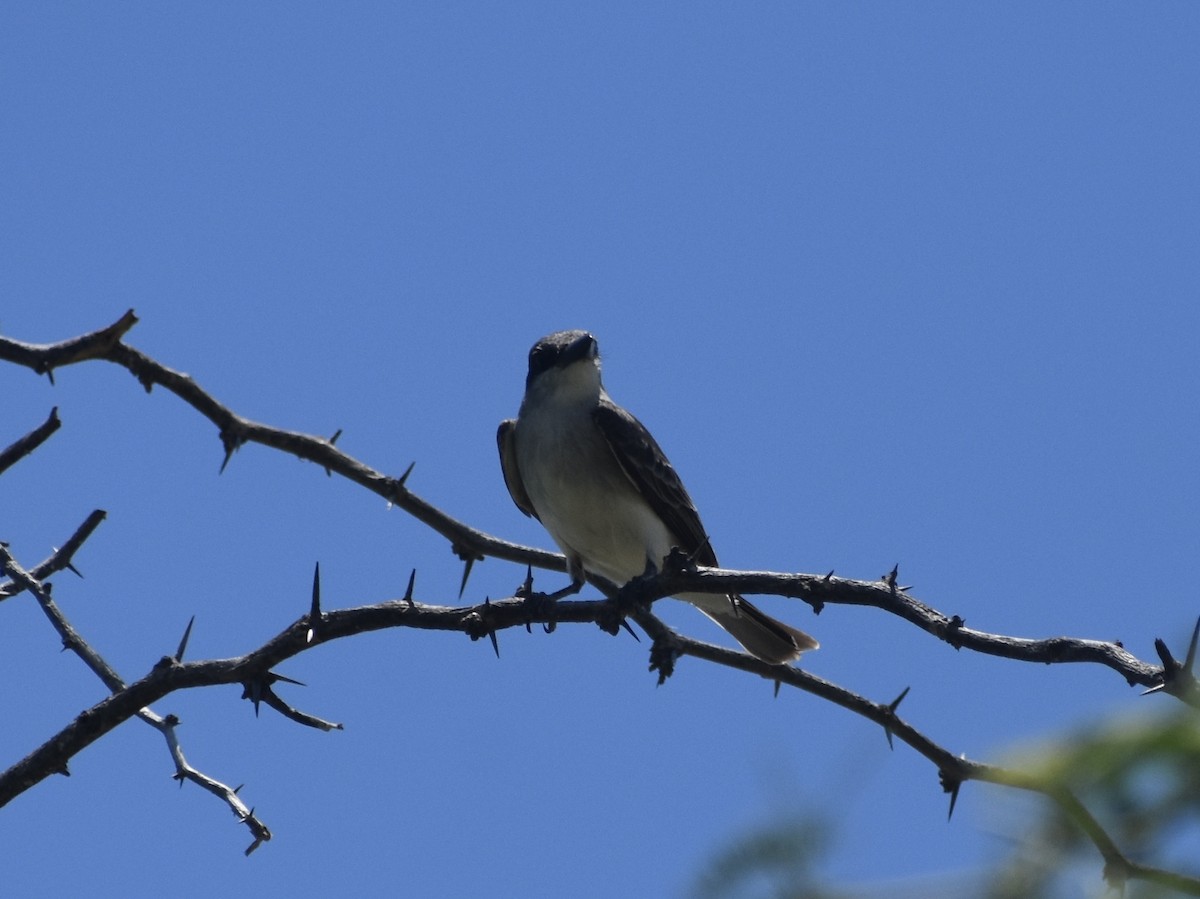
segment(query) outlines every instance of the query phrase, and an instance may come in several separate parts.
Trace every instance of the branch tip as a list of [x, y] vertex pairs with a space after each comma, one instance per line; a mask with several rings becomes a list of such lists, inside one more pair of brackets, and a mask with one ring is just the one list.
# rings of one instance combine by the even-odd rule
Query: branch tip
[[54, 433], [60, 428], [61, 424], [57, 412], [59, 407], [55, 406], [43, 423], [5, 449], [0, 450], [0, 472], [4, 471], [21, 459], [31, 454]]
[[1160, 675], [1161, 682], [1153, 685], [1141, 695], [1164, 691], [1195, 707], [1200, 707], [1200, 686], [1193, 672], [1197, 651], [1197, 644], [1200, 639], [1200, 620], [1198, 620], [1189, 643], [1185, 659], [1182, 663], [1175, 659], [1165, 641], [1160, 638], [1155, 638], [1154, 647], [1162, 663]]

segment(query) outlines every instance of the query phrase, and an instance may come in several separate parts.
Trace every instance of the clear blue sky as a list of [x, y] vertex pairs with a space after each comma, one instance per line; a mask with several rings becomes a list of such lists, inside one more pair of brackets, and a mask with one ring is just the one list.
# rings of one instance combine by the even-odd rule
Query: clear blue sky
[[[7, 4], [0, 11], [0, 330], [16, 338], [49, 342], [103, 326], [132, 306], [142, 319], [129, 342], [196, 380], [239, 413], [282, 427], [341, 437], [341, 448], [391, 475], [417, 461], [411, 487], [449, 512], [503, 538], [551, 544], [509, 501], [495, 460], [494, 428], [520, 401], [528, 345], [551, 329], [587, 327], [600, 338], [609, 390], [652, 428], [690, 488], [725, 565], [877, 577], [897, 563], [919, 597], [983, 630], [1118, 639], [1146, 660], [1158, 635], [1180, 648], [1197, 615], [1200, 274], [1200, 10], [1196, 3], [554, 4]], [[861, 885], [987, 864], [1021, 831], [1021, 801], [968, 784], [950, 825], [934, 768], [866, 723], [815, 699], [687, 659], [663, 688], [645, 670], [647, 646], [585, 628], [501, 635], [502, 658], [460, 636], [394, 631], [317, 649], [281, 669], [310, 685], [285, 694], [308, 711], [346, 722], [344, 733], [321, 734], [252, 710], [233, 687], [168, 698], [191, 762], [242, 790], [277, 836], [247, 861], [247, 834], [221, 804], [191, 785], [178, 789], [160, 736], [134, 721], [76, 758], [72, 777], [45, 782], [0, 811], [6, 892], [51, 895], [86, 873], [96, 895], [170, 895], [679, 896], [712, 853], [745, 830], [791, 808], [817, 809], [835, 826], [828, 876]], [[256, 646], [305, 610], [313, 562], [321, 560], [328, 607], [395, 598], [415, 565], [419, 600], [454, 604], [461, 570], [444, 541], [358, 487], [261, 447], [244, 448], [220, 478], [216, 430], [176, 399], [98, 362], [58, 372], [56, 388], [25, 370], [0, 366], [4, 445], [60, 407], [64, 429], [0, 481], [0, 535], [25, 564], [38, 562], [96, 507], [110, 514], [54, 593], [75, 623], [128, 679], [144, 673], [196, 615], [192, 657], [232, 656]], [[913, 687], [902, 711], [939, 742], [983, 761], [1091, 721], [1158, 708], [1105, 668], [1032, 666], [960, 653], [877, 611], [763, 601], [823, 641], [806, 668], [880, 701]], [[22, 757], [103, 693], [25, 597], [0, 604], [0, 767]], [[524, 572], [494, 560], [476, 567], [467, 599], [510, 594]], [[717, 641], [724, 635], [682, 603], [661, 607], [676, 627]], [[1162, 859], [1200, 856], [1196, 835]]]

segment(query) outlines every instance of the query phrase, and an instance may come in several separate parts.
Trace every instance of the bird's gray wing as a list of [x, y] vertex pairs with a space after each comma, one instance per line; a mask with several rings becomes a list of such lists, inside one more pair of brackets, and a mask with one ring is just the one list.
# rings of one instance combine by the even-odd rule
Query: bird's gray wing
[[497, 430], [497, 441], [501, 465], [505, 483], [516, 506], [526, 515], [540, 520], [526, 491], [521, 477], [516, 454], [515, 441], [517, 421], [513, 420], [503, 420]]
[[697, 563], [707, 566], [716, 566], [717, 562], [696, 508], [676, 472], [651, 434], [633, 415], [603, 395], [592, 415], [596, 426], [607, 442], [622, 470], [679, 542], [679, 549], [694, 556]]

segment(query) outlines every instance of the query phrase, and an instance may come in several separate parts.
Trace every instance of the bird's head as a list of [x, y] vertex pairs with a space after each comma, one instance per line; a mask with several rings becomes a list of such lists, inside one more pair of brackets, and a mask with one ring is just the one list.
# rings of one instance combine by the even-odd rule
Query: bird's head
[[535, 391], [548, 396], [561, 398], [598, 397], [601, 388], [598, 344], [593, 335], [580, 329], [553, 333], [538, 340], [530, 350], [526, 389], [527, 394]]

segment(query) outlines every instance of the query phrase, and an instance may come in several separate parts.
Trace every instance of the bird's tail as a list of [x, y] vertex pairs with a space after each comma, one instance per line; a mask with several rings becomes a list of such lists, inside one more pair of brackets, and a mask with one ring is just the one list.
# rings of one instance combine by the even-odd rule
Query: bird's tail
[[796, 660], [803, 652], [819, 648], [819, 644], [815, 639], [803, 632], [771, 617], [740, 596], [728, 597], [696, 594], [682, 597], [696, 605], [741, 644], [751, 654], [770, 664], [785, 664]]

